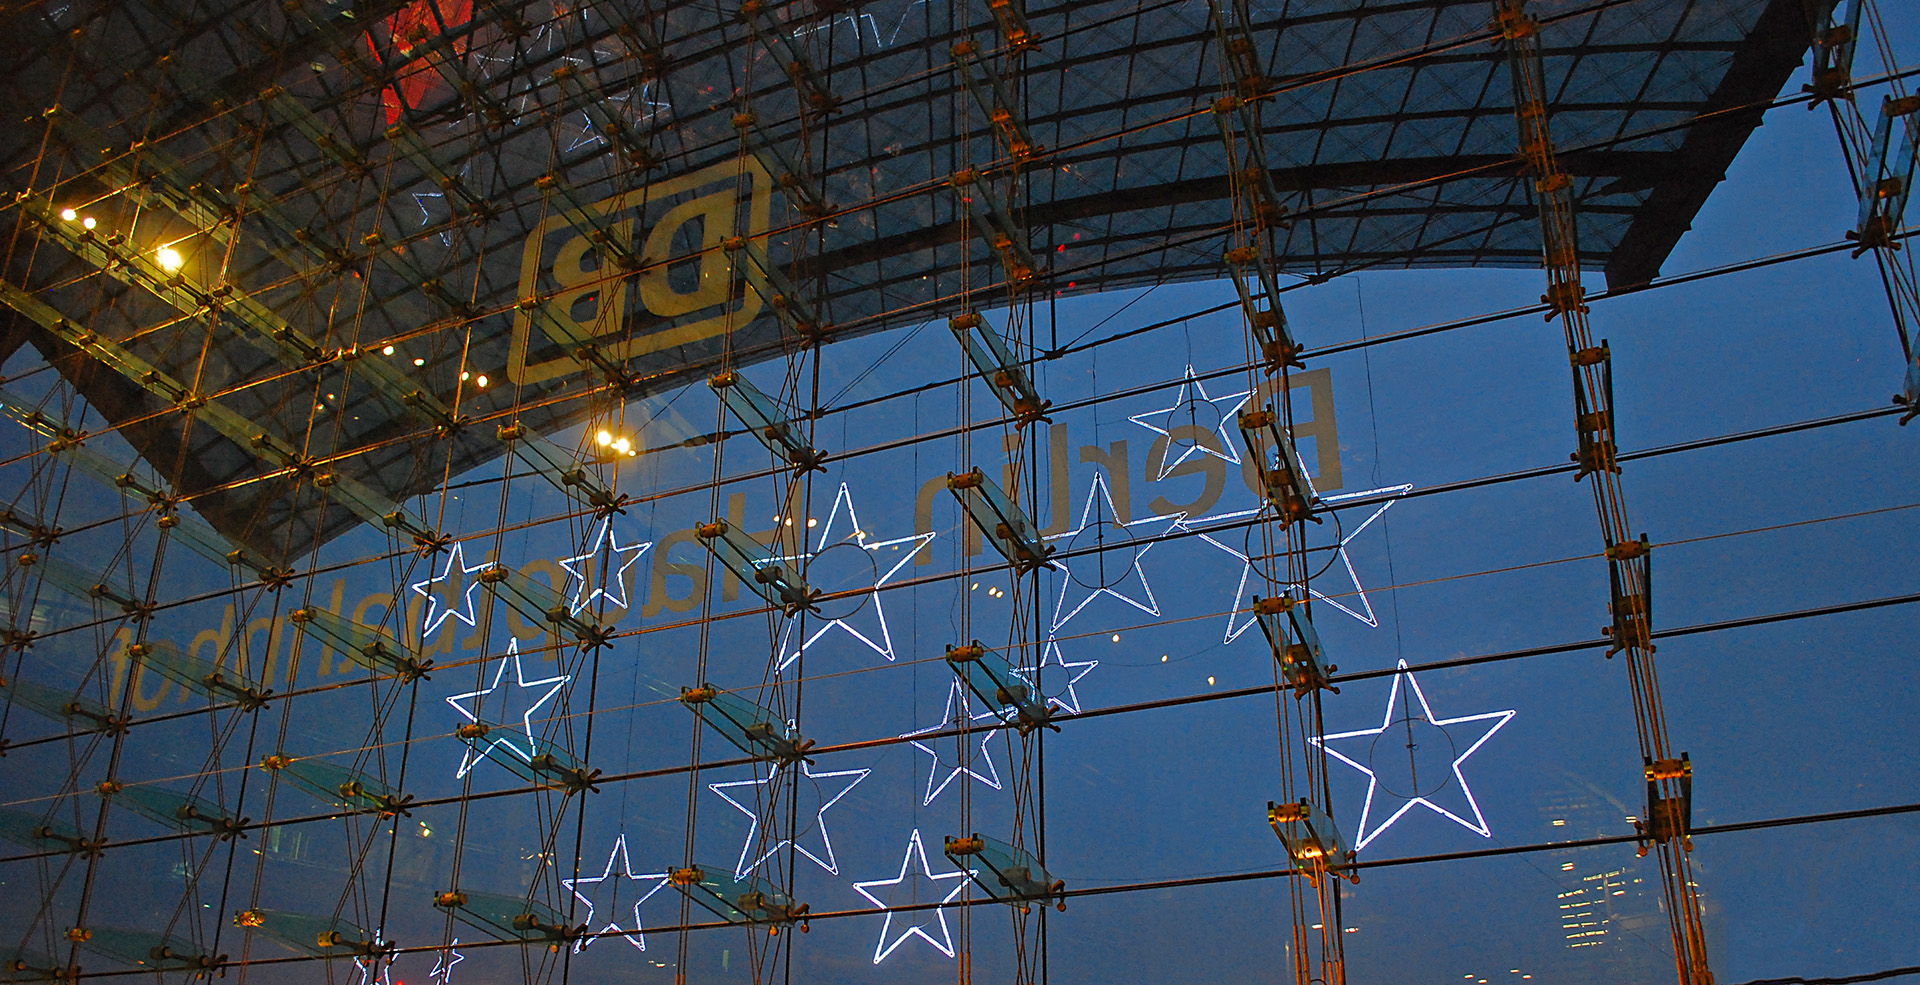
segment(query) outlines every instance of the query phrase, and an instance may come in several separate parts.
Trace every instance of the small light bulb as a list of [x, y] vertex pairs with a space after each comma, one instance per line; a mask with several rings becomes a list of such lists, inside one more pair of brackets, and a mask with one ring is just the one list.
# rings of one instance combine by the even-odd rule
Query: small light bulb
[[478, 376], [475, 380], [478, 387], [483, 388], [488, 387], [489, 380], [487, 376], [483, 374]]
[[178, 251], [170, 247], [163, 247], [156, 254], [157, 263], [164, 269], [170, 272], [178, 271], [184, 265], [184, 259]]
[[412, 363], [417, 367], [424, 366], [425, 360], [424, 358], [415, 358]]
[[465, 381], [470, 379], [470, 373], [464, 370], [461, 374], [461, 380]]
[[78, 213], [73, 209], [69, 208], [63, 210], [60, 214], [62, 220], [71, 222], [78, 218]]
[[1115, 634], [1111, 636], [1111, 641], [1116, 643], [1120, 641], [1121, 638], [1119, 634]]
[[82, 224], [85, 229], [90, 230], [95, 228], [97, 224], [96, 220], [91, 217], [87, 217], [82, 220]]
[[628, 438], [622, 437], [614, 441], [612, 446], [617, 452], [624, 453], [628, 452], [632, 446]]
[[1208, 676], [1207, 681], [1210, 687], [1215, 684], [1215, 678], [1212, 676]]
[[807, 522], [807, 528], [813, 528], [817, 526], [818, 522], [817, 518], [809, 518]]
[[395, 347], [391, 345], [388, 345], [383, 347], [381, 351], [383, 355], [392, 356], [395, 352]]
[[596, 440], [597, 444], [603, 447], [611, 445], [613, 440], [612, 434], [605, 430], [599, 430], [596, 436]]

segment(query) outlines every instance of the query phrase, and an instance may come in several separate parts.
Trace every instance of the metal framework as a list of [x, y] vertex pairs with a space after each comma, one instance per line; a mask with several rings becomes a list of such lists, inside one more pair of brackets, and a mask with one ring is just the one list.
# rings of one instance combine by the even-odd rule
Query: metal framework
[[[1326, 495], [1340, 450], [1312, 390], [1341, 346], [1287, 319], [1287, 294], [1362, 269], [1469, 266], [1543, 268], [1539, 313], [1562, 324], [1573, 385], [1574, 439], [1566, 472], [1592, 490], [1609, 578], [1602, 640], [1627, 675], [1647, 801], [1631, 832], [1514, 851], [1631, 841], [1655, 857], [1680, 985], [1713, 985], [1694, 848], [1693, 762], [1670, 735], [1655, 656], [1651, 541], [1627, 517], [1622, 463], [1691, 449], [1624, 450], [1608, 346], [1589, 322], [1600, 298], [1665, 286], [1660, 267], [1769, 106], [1830, 103], [1862, 205], [1848, 245], [1879, 265], [1907, 359], [1903, 424], [1920, 408], [1919, 308], [1905, 210], [1920, 148], [1920, 101], [1898, 85], [1869, 125], [1851, 65], [1872, 7], [1779, 0], [1593, 0], [1530, 11], [1523, 0], [1299, 4], [1134, 2], [940, 4], [465, 0], [106, 1], [0, 10], [11, 92], [34, 116], [5, 120], [0, 412], [20, 426], [6, 447], [0, 755], [65, 757], [0, 809], [1, 867], [38, 881], [38, 908], [2, 942], [12, 981], [72, 981], [140, 973], [388, 982], [399, 959], [432, 954], [440, 985], [466, 952], [513, 953], [528, 985], [567, 980], [588, 945], [670, 939], [674, 981], [700, 979], [701, 935], [744, 931], [751, 981], [792, 981], [815, 922], [883, 913], [955, 961], [955, 978], [1045, 985], [1071, 899], [1268, 878], [1280, 956], [1296, 985], [1346, 985], [1350, 901], [1365, 869], [1433, 861], [1360, 855], [1369, 833], [1336, 803], [1325, 716], [1344, 684], [1394, 672], [1339, 673], [1325, 581], [1353, 507], [1395, 500]], [[1263, 818], [1279, 844], [1261, 873], [1081, 886], [1049, 844], [1047, 751], [1085, 720], [1254, 695], [1274, 701]], [[1101, 707], [1081, 703], [1063, 646], [1068, 592], [1114, 595], [1160, 622], [1158, 604], [1120, 591], [1147, 545], [1226, 537], [1255, 589], [1224, 612], [1271, 655], [1271, 685]], [[1231, 318], [1224, 368], [1070, 400], [1048, 365], [1176, 322], [1063, 340], [1053, 307], [1071, 294], [1226, 278]], [[923, 807], [955, 783], [955, 828], [913, 832], [904, 861], [952, 895], [898, 902], [853, 883], [874, 909], [809, 897], [808, 864], [839, 875], [826, 812], [870, 774], [845, 753], [912, 748], [933, 758]], [[1162, 476], [1239, 469], [1258, 502], [1239, 514], [1128, 513], [1126, 442], [1079, 449], [1104, 470], [1075, 515], [1059, 416], [1178, 386], [1221, 419], [1164, 428], [1147, 459]], [[927, 663], [949, 697], [937, 726], [889, 733], [879, 712], [837, 719], [817, 712], [845, 676], [816, 644], [838, 631], [873, 650], [875, 675]], [[944, 321], [949, 368], [852, 402], [822, 388], [834, 342]], [[914, 500], [914, 536], [873, 534], [832, 479], [902, 449], [941, 460]], [[681, 797], [685, 840], [664, 864], [636, 866], [623, 830], [602, 873], [585, 831], [616, 796]], [[912, 591], [950, 592], [944, 650], [888, 627], [882, 604]], [[614, 767], [616, 712], [680, 707], [645, 766]], [[627, 544], [623, 523], [677, 496], [704, 504], [686, 532]], [[711, 793], [751, 820], [737, 860], [712, 840]], [[277, 881], [310, 832], [325, 832], [339, 856]], [[692, 448], [712, 474], [672, 486], [647, 469]], [[513, 804], [533, 851], [503, 857], [496, 805]], [[878, 405], [893, 430], [869, 442], [838, 426]], [[138, 891], [158, 901], [139, 927], [121, 927], [115, 900]], [[597, 885], [625, 880], [630, 917], [596, 910]], [[1186, 388], [1222, 379], [1245, 386], [1230, 411]], [[920, 395], [951, 396], [951, 424], [921, 428]], [[1809, 93], [1780, 95], [1809, 50], [1817, 63]], [[156, 680], [194, 698], [185, 712], [144, 696]], [[920, 571], [942, 532], [954, 543], [952, 569]], [[457, 747], [454, 786], [419, 765]], [[173, 859], [164, 894], [132, 873]], [[698, 424], [673, 407], [689, 391], [710, 399]], [[538, 536], [568, 556], [513, 561]], [[169, 639], [211, 612], [223, 628]], [[347, 577], [380, 589], [347, 606]], [[634, 682], [613, 709], [602, 678]], [[650, 550], [651, 588], [628, 573]]]

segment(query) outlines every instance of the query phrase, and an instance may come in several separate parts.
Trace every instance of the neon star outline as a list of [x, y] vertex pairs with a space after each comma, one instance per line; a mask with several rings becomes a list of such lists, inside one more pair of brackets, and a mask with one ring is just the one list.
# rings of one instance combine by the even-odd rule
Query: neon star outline
[[[867, 532], [858, 519], [848, 484], [842, 482], [829, 515], [822, 527], [814, 550], [797, 555], [775, 558], [774, 563], [809, 561], [831, 547], [851, 543], [872, 554], [888, 547], [911, 544], [891, 567], [878, 574], [868, 595], [879, 627], [879, 642], [849, 625], [846, 617], [822, 620], [799, 646], [789, 649], [795, 621], [789, 619], [782, 631], [781, 650], [783, 655], [777, 669], [783, 671], [832, 628], [839, 628], [891, 662], [895, 661], [896, 657], [879, 590], [938, 536], [936, 532], [918, 533], [882, 541], [869, 542]], [[854, 534], [833, 545], [828, 542], [843, 505]]]
[[[574, 588], [570, 612], [576, 614], [591, 604], [596, 598], [605, 597], [615, 606], [625, 612], [628, 608], [625, 574], [653, 545], [652, 541], [622, 546], [611, 530], [611, 516], [603, 519], [591, 546], [584, 553], [558, 561], [560, 567], [580, 583]], [[610, 581], [619, 594], [617, 598], [604, 586], [592, 587], [589, 593], [589, 576], [573, 566], [579, 562], [593, 560], [600, 554], [603, 543], [611, 554], [631, 553]]]
[[[1133, 553], [1128, 572], [1112, 585], [1091, 589], [1072, 578], [1073, 559], [1055, 563], [1064, 568], [1066, 577], [1060, 579], [1061, 586], [1052, 619], [1051, 632], [1057, 632], [1096, 599], [1103, 595], [1111, 596], [1157, 619], [1161, 613], [1140, 561], [1158, 542], [1158, 538], [1148, 540]], [[1087, 529], [1092, 522], [1096, 501], [1105, 501], [1107, 514], [1116, 527], [1127, 528], [1135, 525], [1171, 519], [1170, 531], [1181, 524], [1185, 514], [1164, 514], [1140, 518], [1124, 523], [1119, 523], [1104, 473], [1095, 472], [1077, 527], [1045, 538], [1050, 541], [1071, 539]], [[1134, 577], [1138, 580], [1144, 601], [1130, 597], [1116, 589]], [[1066, 612], [1067, 600], [1076, 585], [1088, 593]]]
[[[1398, 499], [1413, 488], [1412, 483], [1323, 497], [1322, 502], [1331, 505], [1343, 501], [1387, 493], [1396, 497], [1385, 502], [1357, 527], [1344, 535], [1335, 550], [1348, 575], [1363, 611], [1359, 611], [1315, 589], [1308, 589], [1312, 597], [1341, 611], [1370, 627], [1377, 628], [1379, 623], [1364, 586], [1359, 579], [1348, 550], [1349, 543], [1382, 516]], [[1228, 611], [1228, 623], [1223, 643], [1231, 643], [1256, 623], [1248, 606], [1242, 604], [1254, 569], [1246, 554], [1206, 532], [1199, 532], [1200, 539], [1237, 558], [1242, 564], [1241, 576]], [[1214, 515], [1197, 520], [1183, 521], [1178, 525], [1183, 529], [1192, 529], [1202, 524], [1254, 516], [1265, 507]]]
[[[1098, 659], [1079, 662], [1066, 662], [1056, 639], [1049, 639], [1037, 664], [1013, 669], [1013, 674], [1024, 680], [1038, 693], [1042, 693], [1050, 707], [1057, 707], [1072, 714], [1080, 713], [1080, 705], [1074, 685], [1099, 665]], [[1040, 672], [1050, 664], [1059, 666], [1069, 672], [1064, 698], [1044, 695], [1039, 682]], [[1085, 668], [1076, 673], [1071, 673], [1075, 668]]]
[[[915, 737], [939, 731], [945, 728], [988, 719], [1003, 721], [1000, 715], [991, 710], [975, 715], [969, 711], [969, 693], [956, 678], [951, 682], [942, 719], [938, 724], [900, 735], [910, 740], [910, 745], [932, 757], [923, 806], [930, 805], [962, 772], [997, 791], [1003, 788], [988, 747], [995, 736], [1005, 734], [1003, 729], [992, 729], [983, 733], [980, 753], [990, 775], [984, 776], [969, 766], [953, 766], [944, 779], [938, 777], [940, 769], [945, 764], [938, 751]], [[956, 715], [954, 708], [956, 696], [960, 704], [960, 713]]]
[[[450, 985], [450, 978], [453, 966], [465, 960], [465, 956], [460, 954], [456, 949], [460, 939], [454, 936], [447, 947], [438, 952], [435, 965], [429, 973], [429, 979], [438, 981], [442, 985]], [[452, 960], [447, 960], [450, 955]]]
[[[353, 960], [360, 973], [359, 985], [373, 985], [377, 981], [377, 985], [392, 985], [391, 978], [392, 955], [377, 955], [366, 957], [357, 957]], [[376, 979], [373, 973], [373, 965], [379, 966], [379, 973]], [[380, 937], [376, 933], [375, 940]]]
[[[1213, 431], [1220, 435], [1222, 452], [1197, 442], [1184, 450], [1178, 459], [1168, 462], [1163, 454], [1157, 481], [1165, 479], [1173, 469], [1197, 452], [1211, 455], [1235, 466], [1241, 464], [1234, 436], [1228, 433], [1229, 422], [1237, 421], [1237, 414], [1252, 397], [1251, 389], [1219, 398], [1210, 398], [1191, 364], [1187, 364], [1179, 391], [1172, 405], [1162, 409], [1129, 416], [1128, 420], [1168, 439], [1170, 449], [1172, 441], [1171, 428], [1162, 428], [1143, 419], [1157, 417], [1171, 419], [1171, 415], [1189, 403], [1188, 390], [1197, 390], [1201, 399], [1211, 404], [1221, 412], [1220, 424]], [[1221, 407], [1231, 401], [1231, 406]]]
[[[605, 871], [599, 876], [559, 880], [562, 886], [588, 907], [582, 922], [585, 926], [594, 923], [595, 903], [578, 889], [579, 884], [598, 884], [608, 879], [626, 878], [638, 882], [652, 881], [654, 885], [633, 902], [634, 926], [631, 931], [623, 930], [616, 919], [597, 929], [599, 933], [612, 932], [624, 937], [640, 951], [647, 950], [640, 913], [640, 906], [666, 886], [668, 878], [666, 873], [636, 874], [631, 866], [624, 831], [616, 837]], [[597, 939], [597, 935], [588, 935], [574, 944], [575, 953], [582, 952]], [[614, 873], [617, 859], [621, 873]]]
[[[461, 543], [455, 542], [451, 548], [441, 574], [410, 585], [411, 591], [429, 600], [428, 609], [423, 621], [423, 635], [431, 635], [450, 615], [471, 628], [476, 626], [473, 604], [473, 594], [480, 586], [480, 581], [467, 577], [493, 566], [490, 561], [471, 567], [465, 566]], [[451, 606], [442, 606], [440, 596], [427, 590], [429, 586], [449, 580], [457, 564], [465, 585], [462, 601], [463, 614]]]
[[[552, 684], [551, 688], [528, 708], [521, 717], [527, 749], [523, 750], [514, 742], [516, 737], [510, 730], [499, 729], [489, 735], [491, 739], [485, 749], [477, 752], [469, 745], [455, 778], [464, 778], [480, 760], [488, 758], [495, 749], [503, 745], [522, 759], [530, 762], [539, 752], [531, 720], [535, 712], [553, 698], [572, 678], [566, 674], [534, 681], [526, 681], [517, 638], [510, 637], [506, 656], [502, 657], [491, 682], [486, 688], [447, 697], [445, 701], [470, 722], [479, 723], [478, 711], [486, 698], [500, 686], [509, 660], [514, 665], [516, 682], [519, 689], [526, 689]], [[475, 711], [469, 711], [457, 702], [473, 698]]]
[[[1515, 716], [1516, 710], [1497, 711], [1437, 720], [1424, 694], [1403, 658], [1393, 679], [1381, 727], [1310, 737], [1310, 742], [1368, 777], [1368, 786], [1361, 814], [1355, 851], [1363, 850], [1371, 841], [1390, 827], [1416, 805], [1423, 806], [1484, 838], [1491, 838], [1489, 826], [1461, 771], [1461, 764]], [[1417, 699], [1425, 722], [1437, 727], [1491, 720], [1495, 723], [1451, 762], [1451, 771], [1475, 817], [1472, 823], [1422, 796], [1408, 798], [1384, 821], [1369, 830], [1368, 826], [1379, 781], [1373, 770], [1326, 744], [1338, 740], [1377, 736], [1394, 726], [1401, 681], [1404, 677]]]
[[831, 874], [838, 875], [837, 861], [824, 817], [825, 813], [872, 772], [870, 767], [814, 774], [811, 764], [802, 761], [800, 765], [804, 776], [811, 780], [850, 776], [856, 777], [832, 797], [824, 800], [815, 815], [815, 822], [807, 830], [818, 830], [825, 860], [792, 837], [780, 839], [750, 863], [746, 860], [753, 851], [761, 820], [759, 813], [727, 794], [724, 789], [747, 786], [764, 786], [780, 775], [779, 769], [767, 777], [708, 784], [709, 789], [747, 816], [751, 821], [734, 874], [735, 879], [743, 878], [783, 848], [789, 846]]
[[[910, 937], [918, 936], [951, 959], [955, 954], [949, 927], [945, 920], [945, 906], [966, 889], [976, 870], [958, 870], [937, 875], [931, 872], [919, 828], [914, 828], [911, 834], [897, 875], [893, 878], [852, 883], [854, 890], [873, 903], [877, 909], [887, 910], [879, 941], [876, 946], [873, 962], [876, 966]], [[867, 887], [896, 886], [906, 880], [909, 868], [917, 853], [921, 872], [929, 881], [956, 880], [955, 886], [932, 911], [939, 923], [942, 940], [936, 940], [923, 929], [924, 924], [915, 923], [889, 943], [888, 939], [896, 913], [889, 908], [890, 904], [881, 900]]]

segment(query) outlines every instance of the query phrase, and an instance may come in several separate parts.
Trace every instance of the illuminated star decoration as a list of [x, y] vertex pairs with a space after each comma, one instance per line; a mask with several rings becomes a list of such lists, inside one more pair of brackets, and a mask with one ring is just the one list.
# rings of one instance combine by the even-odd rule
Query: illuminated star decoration
[[924, 914], [928, 911], [916, 911], [911, 915], [922, 918], [923, 922], [913, 924], [896, 936], [891, 933], [895, 916], [907, 917], [888, 910], [872, 963], [877, 965], [909, 938], [917, 936], [951, 959], [955, 954], [943, 907], [966, 889], [968, 877], [974, 874], [973, 870], [959, 870], [938, 874], [932, 873], [924, 848], [920, 832], [916, 827], [910, 836], [898, 873], [894, 878], [853, 883], [853, 888], [879, 908], [885, 910], [892, 904], [870, 891], [870, 887], [897, 887], [905, 881], [917, 857], [920, 876], [932, 882], [953, 881], [953, 886], [940, 901], [942, 905], [931, 910], [938, 924], [939, 940], [925, 930]]
[[597, 132], [590, 117], [582, 113], [581, 131], [572, 141], [564, 152], [570, 152], [581, 147], [604, 141], [604, 137]]
[[[525, 676], [516, 638], [510, 638], [507, 655], [502, 658], [488, 686], [484, 689], [446, 697], [446, 702], [470, 722], [480, 723], [479, 712], [485, 699], [499, 688], [509, 663], [513, 664], [517, 689], [526, 690], [547, 687], [546, 691], [528, 706], [520, 718], [524, 731], [516, 733], [509, 729], [496, 728], [489, 734], [490, 742], [482, 749], [477, 750], [469, 746], [455, 777], [463, 779], [477, 762], [491, 755], [495, 749], [503, 747], [521, 759], [530, 762], [538, 753], [532, 721], [535, 714], [565, 686], [571, 675], [561, 675], [530, 681]], [[459, 703], [474, 698], [472, 711]]]
[[990, 710], [976, 715], [970, 713], [968, 692], [957, 679], [951, 682], [942, 721], [934, 725], [904, 734], [913, 747], [928, 754], [932, 759], [923, 806], [929, 805], [962, 773], [996, 790], [1003, 789], [988, 746], [995, 736], [1005, 734], [1003, 729], [991, 729], [983, 732], [980, 747], [980, 761], [985, 764], [985, 775], [969, 765], [949, 767], [945, 778], [940, 776], [941, 769], [945, 764], [939, 752], [929, 744], [913, 737], [925, 735], [953, 726], [959, 726], [982, 720], [1002, 721], [996, 712]]
[[[578, 582], [572, 593], [571, 612], [576, 614], [603, 596], [614, 606], [623, 611], [629, 609], [625, 574], [654, 544], [650, 541], [634, 544], [622, 545], [611, 530], [611, 516], [603, 520], [589, 548], [582, 554], [561, 560], [559, 565]], [[603, 550], [610, 561], [626, 556], [606, 585], [596, 586], [591, 584], [595, 579], [590, 570], [579, 566], [584, 561], [598, 565]]]
[[[561, 880], [561, 884], [588, 908], [582, 922], [597, 932], [611, 932], [622, 935], [639, 950], [646, 951], [646, 946], [640, 914], [641, 905], [666, 885], [668, 876], [664, 873], [636, 874], [630, 864], [624, 833], [617, 836], [604, 871], [600, 876]], [[591, 927], [595, 922], [595, 905], [592, 899], [579, 890], [582, 885], [597, 885], [612, 880], [617, 898], [618, 882], [621, 878], [652, 885], [644, 890], [633, 903], [633, 927], [629, 930], [621, 928], [617, 919], [611, 919], [602, 927]], [[595, 941], [596, 936], [588, 936], [575, 943], [575, 953], [583, 951]]]
[[[1013, 669], [1013, 673], [1028, 683], [1036, 692], [1044, 695], [1049, 705], [1077, 715], [1081, 709], [1074, 685], [1099, 665], [1097, 660], [1074, 662], [1065, 661], [1057, 641], [1049, 639], [1038, 664]], [[1048, 665], [1060, 667], [1067, 672], [1068, 678], [1062, 695], [1045, 695], [1040, 682], [1040, 675]]]
[[[1436, 718], [1417, 681], [1407, 669], [1407, 661], [1401, 660], [1388, 697], [1381, 727], [1312, 737], [1308, 741], [1325, 749], [1328, 754], [1368, 776], [1368, 785], [1359, 823], [1356, 851], [1364, 849], [1371, 841], [1418, 804], [1483, 837], [1490, 837], [1489, 827], [1461, 771], [1461, 764], [1517, 714], [1513, 709], [1442, 719]], [[1422, 720], [1438, 728], [1481, 722], [1492, 722], [1479, 737], [1453, 758], [1450, 767], [1473, 817], [1471, 821], [1419, 795], [1406, 799], [1382, 821], [1371, 823], [1379, 782], [1374, 770], [1329, 745], [1342, 740], [1376, 737], [1397, 725], [1396, 714], [1403, 678], [1417, 701]]]
[[[411, 591], [429, 600], [423, 626], [423, 635], [432, 635], [449, 615], [470, 627], [476, 626], [473, 604], [473, 594], [480, 585], [479, 581], [467, 577], [490, 567], [489, 561], [469, 567], [464, 564], [462, 544], [454, 543], [440, 575], [411, 585]], [[459, 608], [443, 604], [440, 596], [428, 590], [431, 585], [452, 582], [456, 568], [465, 587], [461, 595], [461, 604]]]
[[[1332, 507], [1349, 500], [1385, 494], [1395, 497], [1384, 502], [1364, 521], [1342, 537], [1335, 551], [1353, 586], [1353, 596], [1358, 599], [1358, 610], [1315, 589], [1309, 588], [1311, 596], [1341, 611], [1370, 627], [1378, 627], [1378, 619], [1351, 559], [1348, 545], [1384, 514], [1402, 496], [1413, 488], [1411, 484], [1395, 486], [1324, 497], [1322, 502]], [[1241, 575], [1228, 616], [1228, 625], [1223, 642], [1231, 643], [1257, 622], [1251, 611], [1247, 590], [1254, 573], [1254, 567], [1244, 552], [1207, 533], [1200, 533], [1201, 539], [1238, 559], [1242, 565]], [[1261, 510], [1255, 509], [1206, 517], [1198, 521], [1182, 521], [1183, 528], [1257, 515]]]
[[[1157, 541], [1150, 540], [1120, 562], [1127, 566], [1123, 575], [1113, 583], [1092, 589], [1071, 577], [1074, 563], [1105, 565], [1105, 553], [1071, 558], [1059, 563], [1067, 568], [1067, 577], [1060, 578], [1061, 587], [1052, 621], [1052, 631], [1056, 632], [1103, 594], [1113, 597], [1156, 618], [1161, 614], [1140, 562]], [[1095, 518], [1095, 503], [1105, 503], [1106, 517], [1119, 528], [1172, 519], [1169, 529], [1180, 524], [1183, 514], [1157, 515], [1120, 524], [1104, 475], [1096, 471], [1077, 528], [1046, 538], [1052, 540], [1070, 540], [1090, 527], [1104, 521]], [[1137, 595], [1121, 591], [1129, 582], [1138, 582]], [[1081, 595], [1069, 608], [1069, 598]]]
[[456, 937], [451, 939], [449, 946], [438, 953], [436, 962], [429, 974], [429, 979], [441, 985], [450, 985], [450, 978], [453, 967], [466, 959], [456, 950], [460, 939]]
[[1251, 397], [1252, 390], [1244, 391], [1219, 398], [1210, 397], [1190, 364], [1186, 367], [1183, 381], [1172, 405], [1166, 408], [1130, 416], [1129, 420], [1168, 439], [1170, 451], [1174, 441], [1171, 430], [1183, 424], [1198, 426], [1187, 409], [1189, 420], [1184, 422], [1179, 419], [1182, 411], [1194, 403], [1188, 391], [1198, 392], [1198, 400], [1211, 404], [1219, 413], [1220, 423], [1211, 430], [1219, 435], [1221, 442], [1218, 450], [1198, 441], [1185, 448], [1177, 458], [1168, 461], [1164, 455], [1156, 480], [1166, 478], [1173, 469], [1197, 453], [1210, 455], [1236, 466], [1241, 464], [1234, 435], [1229, 433], [1228, 426], [1237, 426], [1237, 415]]
[[871, 769], [863, 768], [815, 774], [810, 764], [802, 762], [800, 766], [806, 779], [815, 780], [850, 778], [832, 796], [824, 796], [813, 823], [801, 835], [818, 831], [818, 846], [801, 845], [797, 837], [780, 839], [751, 861], [762, 818], [758, 812], [725, 791], [735, 788], [764, 786], [780, 774], [778, 770], [770, 777], [710, 784], [708, 788], [752, 820], [734, 873], [736, 879], [743, 878], [783, 847], [789, 846], [831, 874], [838, 874], [837, 862], [824, 814], [871, 773]]
[[[359, 985], [391, 985], [392, 958], [381, 956], [355, 958], [355, 964], [360, 973]], [[379, 940], [379, 935], [375, 934], [375, 939]], [[375, 967], [379, 968], [376, 975]]]
[[[832, 547], [851, 543], [873, 555], [877, 574], [867, 599], [873, 614], [873, 622], [864, 632], [852, 625], [849, 619], [866, 611], [866, 604], [846, 618], [822, 619], [798, 647], [788, 648], [796, 621], [789, 620], [783, 632], [782, 658], [778, 668], [783, 671], [826, 633], [837, 627], [861, 642], [890, 662], [896, 658], [879, 590], [912, 561], [937, 534], [930, 532], [883, 540], [871, 540], [858, 519], [847, 484], [842, 482], [813, 552], [804, 555], [776, 558], [776, 562], [810, 561]], [[850, 533], [835, 540], [833, 532], [841, 517], [843, 507]], [[898, 552], [889, 565], [880, 553], [889, 549]]]

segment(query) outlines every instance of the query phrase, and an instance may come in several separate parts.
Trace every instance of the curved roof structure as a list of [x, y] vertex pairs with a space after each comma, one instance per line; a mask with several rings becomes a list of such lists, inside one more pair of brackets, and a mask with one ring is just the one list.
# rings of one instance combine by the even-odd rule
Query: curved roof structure
[[[376, 498], [398, 502], [504, 450], [494, 431], [509, 416], [548, 431], [604, 403], [781, 351], [808, 324], [835, 338], [1003, 303], [1023, 292], [1088, 292], [1226, 275], [1221, 256], [1241, 185], [1257, 179], [1268, 207], [1287, 211], [1269, 246], [1276, 269], [1309, 280], [1367, 266], [1537, 266], [1533, 195], [1517, 154], [1511, 85], [1484, 0], [1241, 4], [1103, 2], [981, 9], [915, 0], [719, 5], [464, 0], [260, 1], [192, 7], [149, 2], [15, 12], [8, 33], [15, 105], [46, 112], [5, 123], [10, 210], [25, 220], [8, 260], [15, 305], [7, 343], [37, 345], [221, 531], [274, 557], [298, 556], [368, 514], [320, 510], [299, 476], [318, 468], [354, 477]], [[1808, 48], [1798, 0], [1568, 3], [1540, 6], [1554, 133], [1578, 203], [1580, 262], [1618, 286], [1651, 278], [1758, 118]], [[270, 437], [183, 423], [180, 388], [214, 399]], [[45, 323], [64, 317], [134, 357], [132, 369]], [[1230, 164], [1222, 126], [1258, 127], [1257, 158]], [[1222, 65], [1218, 40], [1229, 27], [1250, 42], [1246, 64]], [[1032, 266], [1009, 284], [995, 236]], [[309, 401], [316, 373], [354, 414]]]

